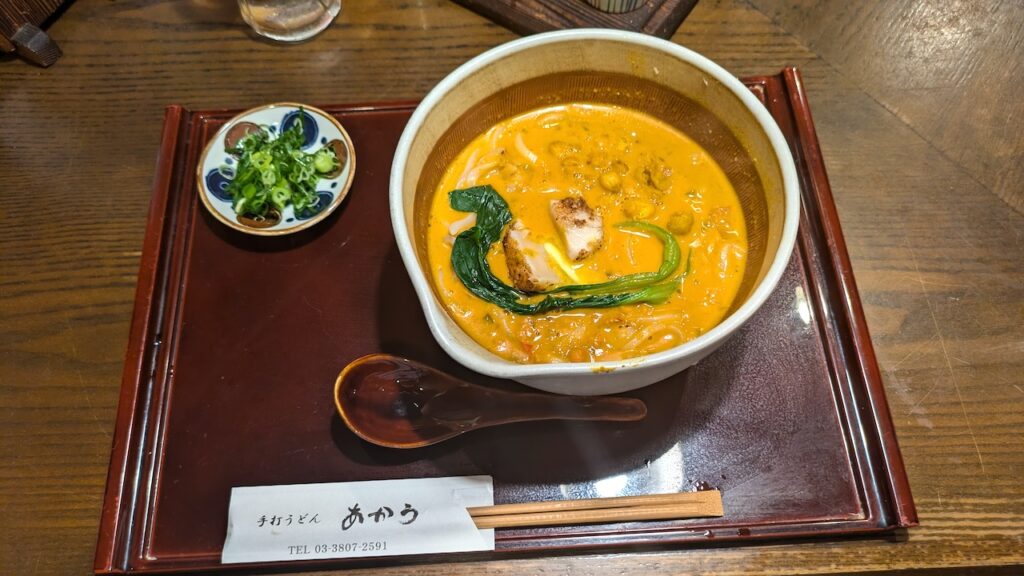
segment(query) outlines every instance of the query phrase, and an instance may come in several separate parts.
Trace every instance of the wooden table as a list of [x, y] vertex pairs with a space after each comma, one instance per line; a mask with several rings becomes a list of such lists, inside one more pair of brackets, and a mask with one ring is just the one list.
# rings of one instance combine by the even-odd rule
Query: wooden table
[[[803, 69], [837, 203], [873, 335], [922, 524], [899, 542], [874, 539], [537, 558], [382, 569], [381, 574], [610, 574], [635, 573], [795, 574], [903, 570], [915, 573], [1020, 574], [1024, 560], [1024, 214], [1024, 111], [1018, 90], [1024, 83], [1024, 8], [1013, 3], [869, 2], [702, 0], [674, 39], [707, 55], [738, 75], [773, 73], [790, 63]], [[76, 1], [49, 30], [66, 55], [47, 71], [16, 60], [0, 62], [0, 570], [12, 574], [82, 574], [90, 572], [163, 105], [177, 103], [196, 108], [241, 107], [285, 99], [315, 103], [417, 98], [459, 63], [515, 35], [445, 0], [348, 1], [339, 20], [328, 32], [306, 44], [282, 47], [251, 39], [232, 2], [209, 0]]]

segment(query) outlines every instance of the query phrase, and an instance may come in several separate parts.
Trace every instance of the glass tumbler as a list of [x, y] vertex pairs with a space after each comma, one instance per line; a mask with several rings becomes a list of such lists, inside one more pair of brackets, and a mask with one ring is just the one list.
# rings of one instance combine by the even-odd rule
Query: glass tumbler
[[341, 8], [341, 0], [238, 0], [242, 17], [257, 34], [275, 40], [285, 42], [296, 42], [308, 39], [323, 31], [337, 16]]

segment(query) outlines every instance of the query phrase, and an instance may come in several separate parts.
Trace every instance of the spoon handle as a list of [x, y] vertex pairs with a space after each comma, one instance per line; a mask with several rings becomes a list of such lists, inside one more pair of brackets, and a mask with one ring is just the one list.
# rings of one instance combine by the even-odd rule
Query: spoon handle
[[647, 412], [646, 405], [640, 399], [621, 397], [599, 397], [555, 396], [529, 393], [517, 395], [510, 398], [511, 402], [505, 408], [506, 413], [518, 415], [510, 418], [506, 421], [541, 420], [555, 419], [570, 420], [613, 421], [634, 421], [643, 419]]

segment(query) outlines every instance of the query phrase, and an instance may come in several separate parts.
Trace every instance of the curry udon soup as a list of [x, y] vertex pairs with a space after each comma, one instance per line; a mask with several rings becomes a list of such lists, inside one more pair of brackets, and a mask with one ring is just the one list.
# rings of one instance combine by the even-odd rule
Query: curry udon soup
[[724, 319], [741, 285], [748, 250], [743, 211], [727, 176], [704, 149], [680, 131], [648, 115], [618, 106], [574, 103], [538, 109], [504, 120], [470, 142], [448, 166], [430, 204], [426, 236], [431, 275], [440, 300], [462, 329], [484, 348], [506, 359], [523, 363], [604, 361], [623, 359], [663, 351], [701, 335]]

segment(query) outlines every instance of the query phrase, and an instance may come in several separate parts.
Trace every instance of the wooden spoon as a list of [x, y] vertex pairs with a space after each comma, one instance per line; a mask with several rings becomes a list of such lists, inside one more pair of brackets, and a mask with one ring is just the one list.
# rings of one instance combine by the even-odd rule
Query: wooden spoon
[[343, 369], [335, 384], [335, 402], [341, 418], [354, 433], [368, 442], [390, 448], [415, 448], [437, 443], [475, 429], [516, 422], [546, 420], [637, 421], [646, 417], [646, 406], [641, 400], [621, 397], [585, 397], [509, 392], [472, 384], [420, 363], [388, 354], [372, 354], [355, 360]]

